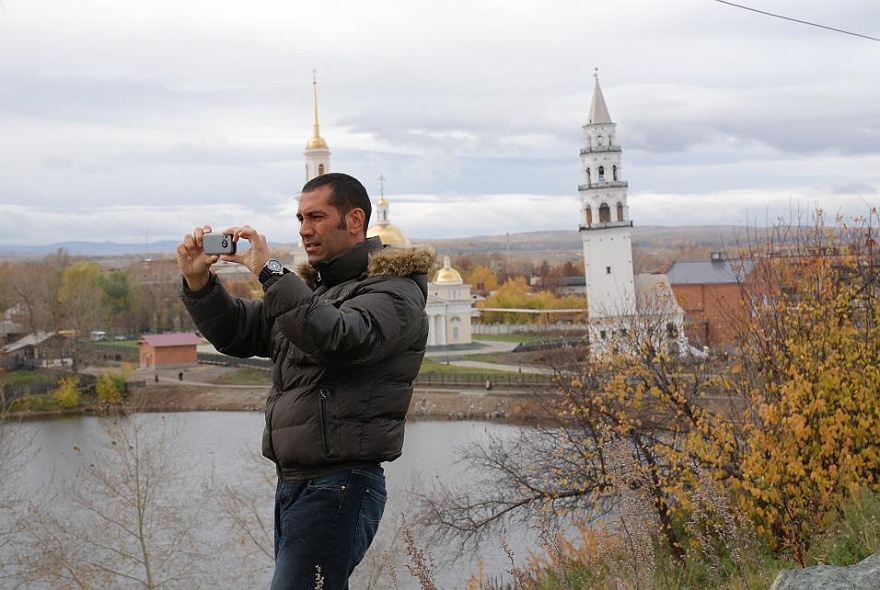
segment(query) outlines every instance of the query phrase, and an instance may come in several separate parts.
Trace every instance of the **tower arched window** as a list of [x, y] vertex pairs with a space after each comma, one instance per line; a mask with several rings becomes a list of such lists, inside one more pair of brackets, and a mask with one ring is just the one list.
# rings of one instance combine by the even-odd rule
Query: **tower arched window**
[[617, 181], [618, 179], [618, 170], [616, 165], [612, 166], [612, 177], [613, 181]]
[[600, 182], [604, 182], [604, 172], [605, 174], [604, 166], [599, 166], [598, 171], [598, 181]]
[[617, 205], [617, 221], [624, 221], [624, 208], [623, 204], [619, 202]]
[[591, 184], [591, 169], [589, 168], [586, 169], [586, 173], [587, 185], [590, 186]]
[[586, 208], [586, 225], [587, 227], [591, 227], [593, 222], [592, 217], [592, 209], [589, 205]]
[[607, 203], [603, 203], [599, 209], [599, 219], [600, 223], [606, 223], [611, 221], [611, 217], [610, 208]]
[[320, 175], [324, 175], [325, 173], [325, 169], [324, 164], [319, 164], [318, 169], [318, 174]]
[[603, 135], [599, 134], [597, 137], [597, 145], [599, 146], [603, 146]]

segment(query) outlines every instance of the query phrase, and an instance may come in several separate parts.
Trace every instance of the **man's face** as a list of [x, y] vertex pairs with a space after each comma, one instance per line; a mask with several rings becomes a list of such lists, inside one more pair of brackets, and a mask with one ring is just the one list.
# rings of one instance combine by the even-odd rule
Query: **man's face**
[[314, 265], [321, 261], [328, 260], [360, 241], [357, 235], [353, 235], [348, 218], [351, 213], [343, 217], [335, 206], [330, 204], [330, 199], [332, 192], [332, 186], [322, 186], [313, 191], [301, 193], [297, 215], [301, 225], [299, 232], [310, 264]]

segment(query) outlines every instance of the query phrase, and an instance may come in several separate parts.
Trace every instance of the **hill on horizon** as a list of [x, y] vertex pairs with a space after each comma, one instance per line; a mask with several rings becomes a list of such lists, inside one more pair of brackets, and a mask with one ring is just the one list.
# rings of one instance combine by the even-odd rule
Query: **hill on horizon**
[[[581, 259], [583, 255], [583, 241], [578, 230], [555, 230], [517, 233], [513, 234], [476, 236], [468, 238], [422, 240], [412, 239], [413, 243], [419, 245], [429, 245], [437, 251], [453, 258], [460, 255], [495, 253], [509, 253], [511, 257], [521, 257], [527, 253], [533, 257], [551, 262], [563, 259]], [[646, 255], [653, 258], [681, 258], [674, 253], [691, 258], [707, 257], [710, 251], [728, 251], [731, 255], [744, 241], [745, 229], [739, 226], [719, 225], [715, 226], [633, 226], [632, 238], [635, 263], [640, 257]], [[637, 272], [659, 272], [653, 264], [650, 269], [636, 268]]]
[[[481, 253], [498, 253], [520, 258], [524, 256], [551, 261], [565, 259], [577, 259], [582, 257], [583, 242], [578, 230], [551, 230], [443, 239], [411, 239], [415, 245], [429, 246], [439, 253], [452, 257]], [[641, 251], [669, 250], [686, 252], [695, 249], [721, 250], [732, 247], [741, 242], [738, 237], [744, 235], [744, 228], [737, 226], [719, 225], [715, 226], [634, 226], [632, 234], [634, 255]], [[93, 257], [116, 256], [139, 256], [145, 258], [174, 254], [178, 241], [165, 240], [148, 244], [111, 242], [67, 241], [35, 246], [0, 245], [0, 258], [22, 258], [47, 255], [63, 250], [71, 255]], [[296, 244], [272, 244], [273, 248], [293, 248]]]

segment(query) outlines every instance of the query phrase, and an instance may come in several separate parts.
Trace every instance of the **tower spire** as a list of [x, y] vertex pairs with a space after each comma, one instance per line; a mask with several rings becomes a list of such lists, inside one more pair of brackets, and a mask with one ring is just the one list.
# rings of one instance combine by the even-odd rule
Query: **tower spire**
[[308, 140], [304, 154], [306, 162], [306, 181], [324, 174], [330, 171], [330, 164], [329, 160], [330, 152], [327, 143], [320, 135], [318, 111], [316, 70], [313, 69], [313, 115], [314, 119], [313, 124], [313, 136]]
[[317, 82], [316, 77], [316, 70], [312, 69], [313, 77], [313, 137], [308, 141], [307, 149], [314, 148], [327, 148], [326, 142], [320, 135], [320, 130], [318, 112]]
[[604, 98], [599, 82], [598, 71], [598, 66], [594, 70], [595, 85], [588, 119], [588, 124], [607, 124], [611, 123], [611, 119]]
[[384, 195], [384, 191], [385, 177], [381, 173], [378, 178], [380, 185], [380, 195], [378, 199], [376, 211], [377, 214], [376, 225], [383, 227], [390, 225], [389, 204]]

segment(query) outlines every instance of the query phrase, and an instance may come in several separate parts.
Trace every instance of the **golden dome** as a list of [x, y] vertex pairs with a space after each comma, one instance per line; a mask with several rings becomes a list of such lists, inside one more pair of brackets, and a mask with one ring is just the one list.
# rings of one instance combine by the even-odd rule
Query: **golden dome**
[[444, 267], [437, 272], [433, 282], [437, 283], [454, 284], [463, 284], [463, 280], [459, 272], [452, 268], [450, 258], [446, 255], [444, 258]]
[[396, 247], [406, 248], [411, 247], [410, 241], [398, 227], [392, 224], [389, 223], [385, 224], [378, 224], [370, 228], [367, 232], [367, 237], [379, 236], [384, 246], [388, 245]]
[[327, 143], [322, 137], [318, 136], [314, 136], [309, 140], [307, 144], [306, 149], [327, 149], [328, 147]]

